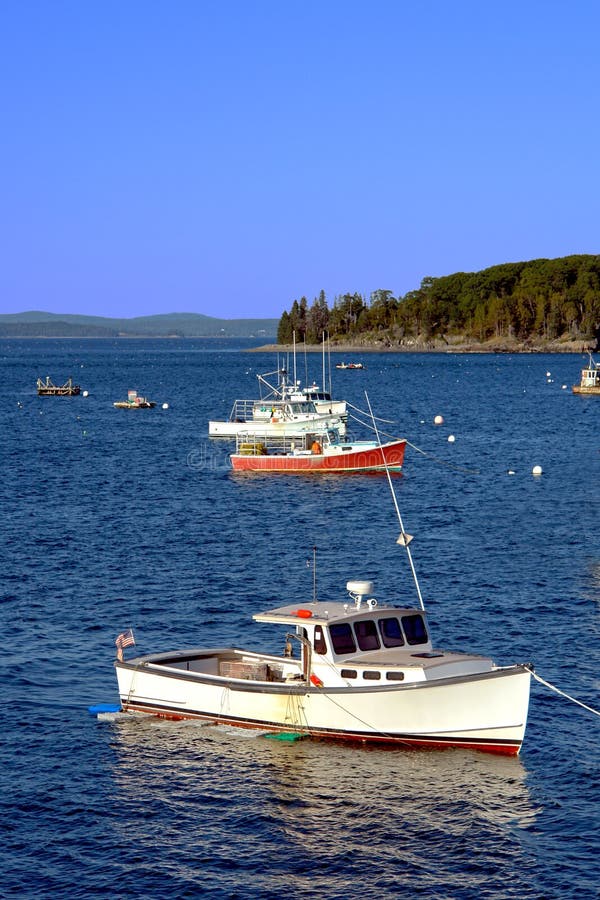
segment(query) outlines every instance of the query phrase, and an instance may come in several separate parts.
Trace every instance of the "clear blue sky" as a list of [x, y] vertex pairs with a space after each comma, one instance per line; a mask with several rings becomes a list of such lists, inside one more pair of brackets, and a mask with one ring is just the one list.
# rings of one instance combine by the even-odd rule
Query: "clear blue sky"
[[5, 0], [0, 7], [0, 313], [30, 310], [125, 316], [187, 311], [222, 317], [277, 317], [303, 294], [311, 301], [323, 288], [331, 304], [336, 294], [387, 289], [398, 295], [418, 287], [422, 278], [478, 269], [507, 261], [600, 252], [600, 6], [596, 1], [422, 0]]

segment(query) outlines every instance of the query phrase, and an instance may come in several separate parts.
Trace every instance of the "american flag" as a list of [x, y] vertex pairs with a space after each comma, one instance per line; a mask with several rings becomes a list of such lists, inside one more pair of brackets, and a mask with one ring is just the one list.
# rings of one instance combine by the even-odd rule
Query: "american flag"
[[126, 647], [135, 645], [134, 635], [132, 629], [130, 629], [118, 635], [116, 639], [115, 643], [118, 648], [122, 649]]

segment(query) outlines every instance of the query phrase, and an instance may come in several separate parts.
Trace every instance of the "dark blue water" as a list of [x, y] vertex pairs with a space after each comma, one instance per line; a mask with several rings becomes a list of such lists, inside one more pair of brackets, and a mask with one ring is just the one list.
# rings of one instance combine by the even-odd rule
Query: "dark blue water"
[[[312, 573], [305, 561], [318, 546], [318, 596], [343, 599], [348, 578], [372, 579], [380, 599], [415, 601], [386, 479], [379, 476], [309, 478], [234, 476], [228, 471], [227, 445], [207, 440], [207, 419], [227, 414], [234, 398], [256, 395], [256, 373], [276, 368], [274, 356], [241, 352], [238, 345], [197, 341], [41, 341], [0, 343], [2, 498], [1, 594], [2, 668], [0, 897], [261, 898], [597, 898], [600, 843], [598, 828], [600, 719], [534, 682], [528, 729], [521, 757], [509, 760], [465, 751], [423, 752], [270, 741], [241, 730], [154, 721], [97, 721], [86, 712], [89, 704], [117, 701], [113, 664], [115, 634], [133, 626], [139, 653], [222, 643], [279, 649], [280, 634], [250, 622], [253, 611], [312, 597]], [[532, 661], [543, 678], [595, 708], [599, 707], [600, 474], [599, 399], [572, 396], [582, 360], [576, 356], [363, 355], [366, 371], [334, 372], [334, 391], [364, 409], [366, 388], [376, 413], [397, 422], [386, 429], [409, 439], [404, 476], [394, 481], [437, 645], [492, 654], [499, 662]], [[35, 379], [48, 374], [57, 382], [72, 374], [90, 396], [65, 399], [36, 397]], [[155, 410], [130, 413], [111, 407], [133, 387], [159, 403]], [[308, 359], [309, 376], [321, 380], [319, 354]]]

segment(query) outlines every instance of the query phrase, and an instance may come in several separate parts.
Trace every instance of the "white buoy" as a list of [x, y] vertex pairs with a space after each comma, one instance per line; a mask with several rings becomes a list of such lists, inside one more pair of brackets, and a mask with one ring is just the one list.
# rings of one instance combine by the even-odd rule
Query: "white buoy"
[[567, 385], [565, 384], [562, 385], [562, 390], [563, 390], [567, 389]]
[[163, 403], [162, 405], [162, 409], [168, 409], [169, 407], [168, 403]]
[[532, 470], [532, 474], [535, 476], [538, 476], [542, 474], [542, 467], [538, 465], [535, 465]]
[[507, 469], [507, 474], [511, 476], [515, 474], [515, 471], [511, 469], [509, 469], [508, 471]]
[[452, 434], [448, 436], [448, 442], [453, 443], [455, 442], [455, 436]]
[[434, 424], [437, 425], [442, 425], [444, 422], [444, 417], [440, 415], [436, 415], [434, 419]]
[[546, 376], [548, 379], [551, 375], [551, 372], [549, 371], [546, 372]]
[[84, 391], [83, 392], [83, 397], [88, 397], [88, 395], [89, 395], [87, 390], [86, 390]]

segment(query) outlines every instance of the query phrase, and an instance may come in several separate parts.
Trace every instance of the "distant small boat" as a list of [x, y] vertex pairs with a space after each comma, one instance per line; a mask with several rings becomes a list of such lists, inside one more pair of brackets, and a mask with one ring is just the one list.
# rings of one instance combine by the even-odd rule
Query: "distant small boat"
[[595, 362], [590, 351], [588, 365], [582, 369], [580, 384], [572, 386], [572, 392], [576, 394], [600, 395], [600, 362]]
[[155, 408], [156, 403], [138, 395], [136, 390], [128, 390], [128, 397], [127, 401], [118, 401], [113, 404], [115, 408], [126, 409]]
[[319, 434], [297, 434], [270, 440], [264, 436], [238, 435], [236, 450], [230, 457], [233, 471], [294, 474], [385, 472], [386, 465], [389, 471], [398, 472], [402, 469], [406, 440], [398, 439], [382, 445], [375, 441], [354, 441], [343, 439], [334, 428]]
[[37, 379], [37, 394], [40, 396], [70, 396], [79, 395], [81, 390], [79, 385], [73, 384], [71, 376], [64, 385], [55, 385], [48, 375], [44, 381], [40, 378]]
[[335, 365], [336, 369], [365, 369], [362, 363], [347, 363], [342, 362]]

